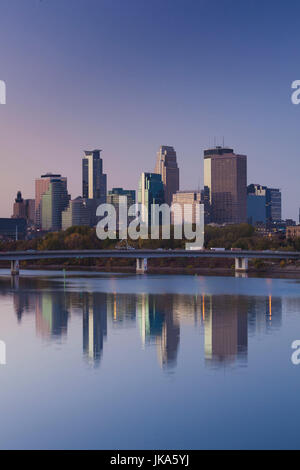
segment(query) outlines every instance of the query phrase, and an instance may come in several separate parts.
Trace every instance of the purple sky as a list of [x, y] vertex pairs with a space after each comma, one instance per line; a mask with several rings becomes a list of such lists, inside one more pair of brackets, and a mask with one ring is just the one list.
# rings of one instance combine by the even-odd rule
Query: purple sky
[[0, 216], [11, 216], [14, 196], [19, 189], [26, 198], [34, 196], [34, 179], [46, 171], [59, 172], [68, 177], [69, 190], [73, 198], [81, 193], [81, 157], [84, 149], [103, 148], [104, 171], [108, 174], [108, 187], [119, 186], [136, 190], [140, 172], [154, 170], [157, 149], [161, 145], [173, 145], [177, 151], [181, 189], [197, 188], [203, 181], [203, 149], [225, 138], [225, 144], [248, 156], [248, 181], [281, 188], [283, 195], [283, 217], [297, 218], [300, 204], [299, 173], [300, 125], [300, 106], [291, 105], [291, 82], [300, 78], [299, 58], [300, 6], [298, 1], [242, 0], [87, 0], [0, 0], [0, 78], [7, 84], [7, 105], [0, 105], [0, 151], [2, 165], [0, 195]]

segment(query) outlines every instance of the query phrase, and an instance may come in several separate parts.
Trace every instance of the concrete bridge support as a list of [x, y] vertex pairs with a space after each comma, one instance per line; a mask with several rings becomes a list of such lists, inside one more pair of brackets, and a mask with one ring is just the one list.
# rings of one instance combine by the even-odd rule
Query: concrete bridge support
[[12, 260], [11, 263], [11, 274], [12, 276], [16, 276], [19, 275], [19, 261], [17, 260]]
[[238, 272], [247, 272], [248, 270], [248, 258], [244, 257], [236, 257], [235, 260], [235, 271]]
[[143, 273], [147, 272], [147, 258], [137, 258], [136, 261], [136, 273], [141, 274], [145, 274]]

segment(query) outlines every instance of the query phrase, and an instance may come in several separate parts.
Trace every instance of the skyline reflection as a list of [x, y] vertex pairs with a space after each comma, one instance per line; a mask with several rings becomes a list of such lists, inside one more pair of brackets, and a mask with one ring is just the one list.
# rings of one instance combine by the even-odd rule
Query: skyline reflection
[[[29, 279], [23, 278], [18, 285], [12, 288], [7, 282], [6, 288], [2, 285], [1, 296], [12, 295], [15, 314], [20, 325], [24, 315], [35, 315], [35, 327], [37, 336], [51, 341], [61, 339], [68, 336], [68, 325], [74, 315], [82, 318], [82, 354], [86, 362], [94, 367], [98, 367], [105, 356], [105, 342], [109, 340], [110, 330], [136, 328], [140, 338], [142, 349], [155, 345], [159, 366], [163, 369], [176, 369], [179, 355], [182, 327], [191, 327], [200, 332], [199, 341], [203, 346], [203, 359], [206, 366], [224, 366], [236, 363], [245, 366], [248, 359], [248, 336], [253, 335], [265, 334], [282, 326], [282, 298], [269, 295], [252, 296], [242, 295], [217, 295], [201, 293], [197, 295], [183, 294], [160, 294], [142, 293], [138, 294], [90, 292], [71, 291], [67, 289], [58, 289], [56, 282], [43, 279]], [[300, 308], [300, 299], [293, 299], [293, 308]]]

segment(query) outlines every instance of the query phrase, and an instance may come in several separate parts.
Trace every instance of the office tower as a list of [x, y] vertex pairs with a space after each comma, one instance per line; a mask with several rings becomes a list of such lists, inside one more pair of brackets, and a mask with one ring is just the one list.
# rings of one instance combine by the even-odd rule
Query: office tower
[[206, 185], [201, 191], [201, 203], [203, 204], [204, 208], [204, 224], [209, 224], [211, 220], [211, 213], [210, 198], [210, 194], [209, 189]]
[[267, 220], [269, 223], [281, 221], [282, 217], [281, 210], [281, 193], [280, 189], [276, 188], [265, 188], [267, 189], [266, 193], [267, 205]]
[[106, 174], [103, 173], [103, 163], [102, 159], [100, 155], [101, 150], [96, 149], [92, 151], [85, 151], [82, 161], [82, 192], [83, 198], [88, 199], [95, 199], [99, 200], [99, 204], [106, 202], [107, 185], [107, 179]]
[[18, 191], [17, 194], [17, 198], [16, 196], [15, 202], [13, 206], [13, 214], [12, 218], [26, 218], [26, 205], [24, 200], [22, 197], [21, 191]]
[[266, 224], [267, 214], [267, 187], [256, 184], [251, 184], [247, 186], [247, 222], [252, 225], [261, 224]]
[[85, 200], [80, 197], [70, 200], [68, 206], [62, 213], [62, 230], [65, 230], [70, 227], [75, 226], [86, 225], [90, 225], [90, 212]]
[[[129, 208], [136, 203], [135, 190], [125, 190], [122, 188], [112, 188], [112, 190], [108, 192], [107, 199], [107, 203], [113, 205], [116, 211], [116, 215], [117, 229], [125, 228], [127, 227], [120, 227], [119, 214], [120, 208], [124, 207], [124, 211], [128, 214]], [[128, 217], [127, 224], [135, 217]]]
[[176, 152], [173, 147], [167, 146], [161, 146], [157, 154], [157, 159], [155, 168], [155, 172], [161, 175], [164, 188], [164, 198], [166, 203], [170, 205], [172, 201], [172, 197], [174, 193], [179, 190], [179, 170], [177, 162]]
[[28, 199], [24, 200], [22, 197], [21, 191], [18, 191], [13, 207], [13, 213], [12, 218], [25, 218], [28, 224], [33, 224], [35, 219], [35, 200], [33, 199]]
[[281, 193], [279, 189], [275, 188], [270, 188], [256, 184], [250, 184], [247, 188], [247, 217], [248, 223], [254, 225], [258, 223], [266, 224], [270, 226], [281, 221]]
[[65, 210], [69, 203], [70, 197], [67, 191], [66, 179], [58, 178], [52, 178], [48, 185], [48, 189], [43, 193], [41, 198], [42, 230], [49, 230], [56, 231], [61, 229], [62, 219], [62, 212]]
[[246, 155], [239, 155], [234, 153], [232, 149], [219, 146], [211, 149], [204, 150], [204, 187], [209, 190], [209, 200], [211, 208], [211, 222], [219, 224], [238, 223], [246, 222], [247, 216], [247, 159]]
[[147, 224], [147, 222], [150, 227], [151, 223], [158, 225], [159, 221], [151, 221], [151, 207], [154, 203], [159, 205], [164, 203], [164, 188], [162, 180], [161, 175], [156, 173], [142, 173], [139, 181], [138, 194], [138, 204], [141, 205], [141, 216], [142, 222]]
[[40, 229], [42, 225], [42, 209], [41, 204], [42, 196], [48, 189], [51, 181], [58, 179], [65, 183], [65, 187], [67, 187], [67, 178], [63, 177], [59, 174], [48, 173], [43, 175], [35, 181], [35, 222], [36, 226]]
[[173, 196], [172, 201], [172, 205], [175, 205], [171, 214], [171, 223], [175, 225], [185, 223], [195, 224], [200, 222], [200, 217], [201, 191], [177, 191]]
[[26, 218], [28, 223], [32, 225], [35, 223], [35, 199], [27, 199], [25, 200], [26, 210]]

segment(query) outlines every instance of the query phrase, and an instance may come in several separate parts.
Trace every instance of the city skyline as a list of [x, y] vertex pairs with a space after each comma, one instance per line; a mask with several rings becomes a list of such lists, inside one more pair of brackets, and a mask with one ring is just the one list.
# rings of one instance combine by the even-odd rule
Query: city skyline
[[[7, 102], [0, 107], [1, 155], [10, 155], [3, 170], [0, 209], [2, 217], [11, 215], [11, 203], [17, 190], [21, 189], [24, 198], [33, 197], [31, 179], [47, 171], [56, 171], [69, 177], [72, 197], [80, 194], [80, 173], [73, 173], [74, 158], [80, 158], [82, 149], [100, 146], [104, 149], [105, 172], [115, 178], [109, 182], [109, 187], [123, 187], [125, 179], [132, 188], [143, 171], [152, 169], [147, 164], [156, 152], [160, 143], [174, 146], [178, 155], [178, 164], [181, 169], [181, 188], [196, 188], [203, 185], [202, 153], [204, 149], [225, 140], [225, 145], [232, 145], [236, 151], [248, 154], [248, 183], [257, 182], [283, 190], [283, 217], [296, 219], [300, 200], [297, 181], [299, 108], [291, 103], [291, 84], [298, 76], [296, 56], [299, 4], [292, 2], [293, 15], [281, 4], [272, 5], [272, 16], [267, 2], [254, 2], [241, 5], [237, 1], [219, 2], [190, 2], [187, 8], [180, 1], [148, 2], [130, 1], [125, 5], [120, 2], [78, 1], [72, 10], [65, 2], [29, 0], [25, 3], [2, 1], [3, 21], [0, 36], [3, 44], [1, 77], [7, 85]], [[223, 75], [209, 72], [217, 66], [227, 71]], [[78, 29], [88, 27], [91, 35], [78, 35]], [[213, 34], [210, 26], [213, 21], [218, 35]], [[288, 37], [282, 33], [286, 25], [289, 31]], [[209, 50], [204, 49], [205, 40], [210, 42]], [[162, 36], [157, 33], [163, 29], [167, 33]], [[92, 74], [85, 72], [90, 68], [94, 69]], [[11, 36], [12, 27], [18, 32]]]

